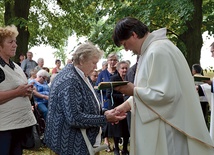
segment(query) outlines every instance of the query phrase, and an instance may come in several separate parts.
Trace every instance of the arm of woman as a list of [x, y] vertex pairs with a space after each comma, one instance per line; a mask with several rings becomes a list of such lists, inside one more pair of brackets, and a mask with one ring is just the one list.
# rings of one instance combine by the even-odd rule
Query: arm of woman
[[37, 91], [36, 88], [33, 90], [33, 93], [36, 97], [48, 100], [49, 98], [49, 96], [45, 95], [42, 94]]
[[[50, 93], [50, 102], [49, 106], [57, 106], [61, 108], [64, 114], [62, 115], [66, 118], [64, 120], [71, 126], [75, 128], [84, 128], [97, 127], [106, 125], [107, 122], [113, 122], [113, 123], [125, 118], [127, 116], [125, 115], [121, 116], [117, 116], [114, 109], [105, 113], [104, 115], [101, 115], [98, 109], [98, 107], [94, 106], [98, 104], [96, 100], [93, 96], [94, 96], [87, 88], [82, 86], [81, 80], [77, 79], [68, 84], [64, 84], [63, 89], [60, 89], [60, 92], [55, 94], [56, 93]], [[50, 109], [54, 109], [56, 108], [52, 108]], [[63, 82], [66, 83], [66, 81]]]
[[[71, 84], [72, 86], [73, 87], [65, 88], [58, 94], [60, 102], [58, 102], [59, 106], [62, 107], [65, 118], [67, 123], [76, 128], [82, 128], [95, 127], [102, 126], [106, 124], [106, 116], [97, 114], [93, 111], [97, 111], [96, 110], [94, 106], [93, 108], [91, 103], [94, 102], [90, 97], [86, 99], [84, 99], [86, 95], [87, 94], [82, 92], [87, 90], [85, 90], [80, 88], [80, 85], [79, 87], [78, 82], [75, 82]], [[51, 103], [52, 101], [52, 96], [51, 94], [50, 101]]]
[[5, 103], [17, 97], [22, 97], [31, 96], [32, 92], [32, 85], [31, 85], [23, 84], [25, 85], [21, 85], [14, 89], [5, 91], [0, 91], [0, 97], [1, 95], [0, 101], [0, 105]]

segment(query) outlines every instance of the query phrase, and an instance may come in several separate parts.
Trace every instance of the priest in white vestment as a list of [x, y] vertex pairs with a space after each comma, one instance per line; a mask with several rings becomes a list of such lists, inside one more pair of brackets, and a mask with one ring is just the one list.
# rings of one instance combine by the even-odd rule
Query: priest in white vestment
[[131, 130], [130, 155], [214, 155], [214, 146], [206, 126], [203, 116], [198, 95], [196, 91], [194, 81], [190, 71], [190, 69], [182, 53], [166, 36], [166, 29], [164, 28], [150, 33], [147, 26], [135, 18], [127, 17], [118, 22], [115, 28], [113, 36], [114, 41], [117, 46], [124, 46], [125, 50], [131, 50], [136, 54], [140, 55], [136, 72], [134, 84], [130, 83], [124, 86], [117, 87], [114, 89], [132, 97], [116, 108], [119, 113], [123, 113], [131, 109]]

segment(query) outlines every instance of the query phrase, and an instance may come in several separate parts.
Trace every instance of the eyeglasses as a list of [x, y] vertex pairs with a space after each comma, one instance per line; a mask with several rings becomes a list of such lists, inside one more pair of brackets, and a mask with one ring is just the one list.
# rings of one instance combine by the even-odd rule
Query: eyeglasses
[[41, 76], [40, 76], [44, 81], [46, 78]]

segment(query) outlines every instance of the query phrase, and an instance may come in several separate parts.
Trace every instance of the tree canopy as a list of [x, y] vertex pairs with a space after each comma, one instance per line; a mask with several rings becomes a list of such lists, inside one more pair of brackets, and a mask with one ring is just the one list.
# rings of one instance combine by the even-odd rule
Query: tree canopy
[[[15, 24], [24, 35], [19, 35], [17, 39], [19, 46], [17, 50], [18, 53], [26, 53], [28, 48], [42, 44], [49, 45], [57, 49], [62, 52], [63, 47], [67, 44], [68, 37], [75, 33], [78, 37], [85, 36], [92, 42], [99, 45], [106, 53], [106, 54], [120, 50], [113, 44], [112, 37], [112, 33], [114, 26], [118, 20], [127, 16], [136, 17], [146, 24], [150, 29], [152, 31], [159, 28], [166, 27], [168, 31], [168, 37], [179, 47], [186, 57], [189, 64], [198, 63], [200, 59], [200, 53], [202, 45], [202, 33], [207, 30], [211, 36], [214, 31], [213, 25], [214, 17], [213, 9], [214, 7], [214, 2], [211, 0], [162, 0], [120, 0], [116, 1], [108, 0], [86, 0], [82, 1], [68, 0], [24, 0], [4, 0], [0, 2], [0, 6], [5, 6], [4, 24], [6, 25]], [[1, 13], [0, 20], [4, 20]], [[4, 10], [0, 8], [0, 12], [3, 12]]]

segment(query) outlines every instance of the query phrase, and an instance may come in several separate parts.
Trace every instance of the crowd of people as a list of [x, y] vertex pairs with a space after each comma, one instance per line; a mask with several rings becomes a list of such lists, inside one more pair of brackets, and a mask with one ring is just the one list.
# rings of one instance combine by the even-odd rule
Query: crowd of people
[[[37, 108], [45, 122], [44, 143], [50, 149], [52, 154], [61, 155], [88, 155], [91, 151], [89, 146], [96, 148], [100, 146], [102, 142], [106, 145], [106, 151], [109, 152], [113, 151], [115, 155], [197, 155], [205, 154], [208, 155], [214, 155], [214, 146], [207, 127], [205, 121], [208, 122], [208, 105], [200, 104], [199, 96], [196, 90], [201, 90], [202, 85], [195, 85], [192, 75], [202, 73], [200, 65], [196, 64], [192, 66], [192, 74], [184, 57], [180, 50], [166, 37], [166, 29], [164, 28], [151, 32], [147, 26], [137, 19], [129, 17], [127, 17], [117, 22], [113, 34], [113, 40], [116, 46], [123, 46], [125, 50], [130, 51], [137, 55], [136, 65], [130, 66], [130, 60], [119, 60], [117, 53], [112, 53], [107, 56], [107, 61], [102, 62], [102, 69], [97, 71], [97, 64], [103, 56], [104, 52], [96, 46], [89, 42], [80, 44], [77, 49], [73, 52], [72, 57], [64, 68], [61, 68], [61, 62], [58, 58], [55, 62], [55, 67], [51, 70], [44, 66], [45, 62], [43, 58], [39, 58], [37, 62], [33, 60], [33, 53], [29, 51], [24, 55], [19, 55], [20, 61], [16, 63], [10, 60], [15, 56], [17, 47], [16, 40], [18, 33], [16, 26], [0, 27], [0, 148], [1, 155], [22, 155], [23, 151], [22, 140], [27, 130], [37, 123], [33, 111]], [[102, 90], [94, 89], [101, 82], [114, 82], [116, 81], [129, 81], [127, 85], [119, 86]], [[211, 87], [211, 90], [213, 86], [212, 81], [206, 81]], [[36, 105], [32, 108], [31, 103], [32, 99]], [[211, 46], [211, 53], [213, 53], [214, 43]], [[113, 144], [110, 143], [109, 138], [113, 138]], [[86, 137], [84, 137], [83, 131], [86, 131]], [[122, 147], [118, 146], [122, 140]], [[131, 144], [128, 150], [128, 143]]]

